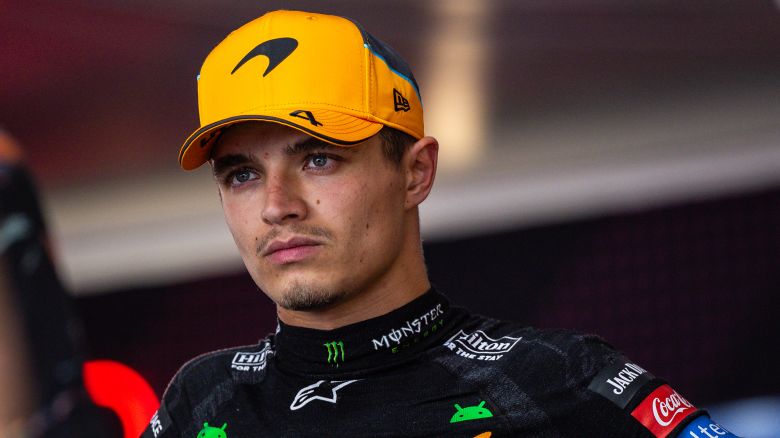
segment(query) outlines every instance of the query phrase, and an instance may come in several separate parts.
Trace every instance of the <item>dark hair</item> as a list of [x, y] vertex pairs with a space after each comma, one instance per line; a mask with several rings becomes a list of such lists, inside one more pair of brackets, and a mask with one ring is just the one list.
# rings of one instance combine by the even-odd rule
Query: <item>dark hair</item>
[[409, 147], [417, 141], [414, 137], [406, 133], [391, 127], [384, 126], [379, 133], [382, 143], [383, 152], [386, 158], [392, 163], [399, 166], [404, 154]]

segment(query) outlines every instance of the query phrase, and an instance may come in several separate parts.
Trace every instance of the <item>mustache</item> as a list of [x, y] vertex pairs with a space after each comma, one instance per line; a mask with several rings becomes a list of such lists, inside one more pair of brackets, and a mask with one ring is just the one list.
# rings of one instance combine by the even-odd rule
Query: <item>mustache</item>
[[297, 237], [323, 238], [329, 240], [333, 238], [333, 234], [326, 229], [321, 227], [301, 224], [293, 224], [283, 228], [281, 227], [274, 228], [260, 239], [256, 248], [256, 254], [260, 254], [264, 252], [267, 247], [282, 234], [291, 234]]

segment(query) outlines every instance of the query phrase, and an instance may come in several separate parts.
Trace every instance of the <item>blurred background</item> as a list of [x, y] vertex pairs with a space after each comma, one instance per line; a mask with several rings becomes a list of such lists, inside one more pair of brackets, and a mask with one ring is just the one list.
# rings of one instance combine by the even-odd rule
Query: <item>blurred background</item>
[[66, 1], [0, 0], [0, 124], [24, 146], [28, 164], [37, 179], [61, 277], [71, 292], [84, 323], [90, 358], [118, 360], [141, 373], [160, 397], [169, 379], [187, 359], [212, 349], [255, 342], [276, 327], [274, 308], [246, 274], [225, 225], [209, 170], [180, 171], [176, 159], [180, 144], [197, 125], [196, 75], [205, 56], [231, 30], [269, 10], [285, 7], [351, 17], [402, 54], [415, 72], [426, 110], [426, 133], [440, 139], [440, 172], [432, 195], [421, 208], [426, 254], [433, 283], [453, 301], [483, 313], [540, 327], [563, 327], [599, 334], [651, 372], [672, 382], [677, 390], [736, 433], [748, 436], [780, 435], [780, 351], [780, 41], [780, 1], [728, 1], [513, 0], [365, 1], [80, 0]]

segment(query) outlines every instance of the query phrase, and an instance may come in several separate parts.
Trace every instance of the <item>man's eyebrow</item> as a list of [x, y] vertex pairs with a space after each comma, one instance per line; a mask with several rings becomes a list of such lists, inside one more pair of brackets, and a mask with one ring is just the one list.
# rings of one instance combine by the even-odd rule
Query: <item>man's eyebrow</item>
[[337, 147], [315, 137], [309, 137], [298, 143], [292, 145], [288, 145], [285, 150], [285, 154], [289, 156], [297, 155], [303, 153], [310, 152], [314, 150], [327, 150], [336, 148]]
[[251, 162], [251, 159], [247, 156], [243, 154], [227, 154], [214, 159], [212, 164], [213, 172], [215, 176], [219, 175], [223, 173], [227, 170], [233, 167]]

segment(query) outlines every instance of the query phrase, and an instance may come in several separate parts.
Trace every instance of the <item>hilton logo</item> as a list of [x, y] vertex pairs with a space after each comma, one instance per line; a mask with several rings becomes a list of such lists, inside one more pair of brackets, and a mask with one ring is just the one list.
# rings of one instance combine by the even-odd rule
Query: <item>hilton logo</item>
[[274, 354], [270, 348], [270, 344], [266, 344], [260, 352], [237, 352], [234, 356], [231, 364], [231, 368], [241, 371], [258, 371], [262, 370], [266, 367], [268, 354]]
[[448, 348], [454, 351], [459, 355], [467, 358], [488, 361], [500, 359], [506, 353], [512, 350], [522, 337], [512, 337], [506, 336], [496, 339], [492, 338], [480, 330], [467, 334], [462, 330], [443, 344]]

